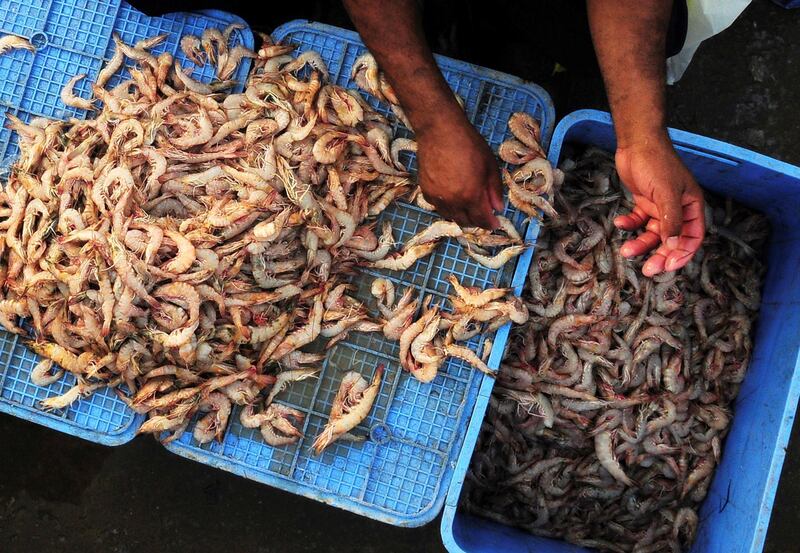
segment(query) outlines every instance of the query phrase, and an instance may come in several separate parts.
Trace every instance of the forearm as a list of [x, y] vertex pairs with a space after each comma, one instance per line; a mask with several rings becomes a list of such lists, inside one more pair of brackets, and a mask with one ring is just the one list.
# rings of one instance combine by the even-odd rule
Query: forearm
[[387, 77], [399, 99], [405, 112], [416, 132], [423, 132], [438, 119], [449, 116], [464, 117], [450, 89], [438, 68], [424, 36], [416, 0], [388, 0], [384, 1], [360, 0], [343, 0], [344, 5], [361, 36]]
[[672, 2], [668, 0], [642, 0], [638, 2], [629, 2], [617, 0], [588, 0], [588, 12], [593, 41], [604, 80], [615, 125], [619, 147], [625, 148], [634, 143], [665, 137], [666, 127], [665, 104], [665, 60], [666, 38]]

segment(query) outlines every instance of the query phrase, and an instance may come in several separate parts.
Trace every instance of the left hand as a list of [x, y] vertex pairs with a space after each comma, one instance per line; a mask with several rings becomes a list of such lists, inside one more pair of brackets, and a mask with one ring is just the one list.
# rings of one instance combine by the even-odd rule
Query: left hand
[[630, 214], [618, 216], [613, 223], [619, 228], [630, 231], [645, 228], [638, 236], [625, 242], [620, 251], [624, 257], [633, 257], [652, 252], [643, 267], [642, 272], [648, 277], [667, 271], [674, 271], [686, 265], [701, 246], [705, 232], [703, 193], [688, 170], [677, 155], [666, 133], [664, 135], [618, 148], [616, 154], [616, 166], [622, 181], [632, 194], [636, 206]]

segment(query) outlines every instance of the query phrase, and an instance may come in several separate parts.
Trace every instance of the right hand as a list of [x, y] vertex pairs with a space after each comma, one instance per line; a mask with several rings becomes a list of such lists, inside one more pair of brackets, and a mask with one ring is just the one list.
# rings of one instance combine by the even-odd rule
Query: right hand
[[418, 158], [419, 166], [418, 179], [426, 200], [435, 205], [438, 214], [463, 226], [477, 226], [492, 230], [500, 226], [493, 210], [501, 211], [504, 207], [502, 188], [497, 161], [488, 145], [460, 111], [457, 115], [437, 117], [437, 121], [421, 130], [417, 130]]

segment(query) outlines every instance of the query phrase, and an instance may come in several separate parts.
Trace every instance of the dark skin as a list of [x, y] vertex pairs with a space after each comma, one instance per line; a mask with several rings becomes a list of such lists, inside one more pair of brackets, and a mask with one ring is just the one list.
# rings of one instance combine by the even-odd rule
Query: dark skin
[[[621, 229], [641, 232], [621, 247], [622, 256], [633, 257], [651, 252], [642, 272], [649, 276], [683, 267], [700, 247], [705, 231], [702, 191], [675, 152], [666, 130], [664, 52], [671, 5], [670, 0], [640, 0], [635, 6], [620, 0], [587, 0], [589, 19], [594, 44], [606, 86], [618, 141], [616, 160], [619, 175], [633, 195], [635, 206], [630, 214], [619, 216], [614, 223]], [[415, 131], [418, 143], [419, 183], [427, 199], [434, 204], [440, 214], [461, 224], [495, 228], [498, 223], [493, 211], [503, 209], [502, 192], [496, 159], [486, 143], [469, 122], [437, 67], [423, 34], [418, 8], [415, 0], [344, 0], [344, 4], [355, 25], [392, 85]]]

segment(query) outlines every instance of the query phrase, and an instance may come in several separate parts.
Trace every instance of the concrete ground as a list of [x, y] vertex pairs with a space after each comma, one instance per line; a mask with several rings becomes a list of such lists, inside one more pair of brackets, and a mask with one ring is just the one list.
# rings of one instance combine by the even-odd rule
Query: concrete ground
[[[125, 553], [220, 551], [277, 552], [347, 552], [442, 551], [437, 522], [418, 529], [400, 529], [369, 520], [176, 457], [145, 436], [117, 449], [96, 446], [8, 416], [0, 415], [0, 551], [7, 553], [38, 551]], [[669, 90], [670, 124], [678, 127], [748, 147], [799, 165], [800, 116], [800, 38], [800, 10], [785, 11], [764, 0], [757, 0], [730, 29], [701, 46], [683, 81]], [[536, 2], [535, 13], [520, 13], [516, 3], [496, 0], [490, 3], [428, 3], [427, 26], [437, 51], [518, 75], [545, 85], [553, 96], [560, 116], [580, 107], [606, 108], [582, 15], [571, 8], [568, 13], [555, 2]], [[800, 437], [795, 424], [775, 504], [765, 552], [798, 552], [797, 531], [800, 515], [797, 500], [800, 489]], [[265, 9], [253, 15], [240, 10], [255, 25], [266, 29], [297, 16], [344, 25], [348, 24], [337, 3], [294, 3], [290, 6]], [[237, 1], [216, 6], [236, 12]], [[552, 73], [557, 61], [567, 72]], [[494, 28], [503, 28], [503, 34], [491, 39]]]

